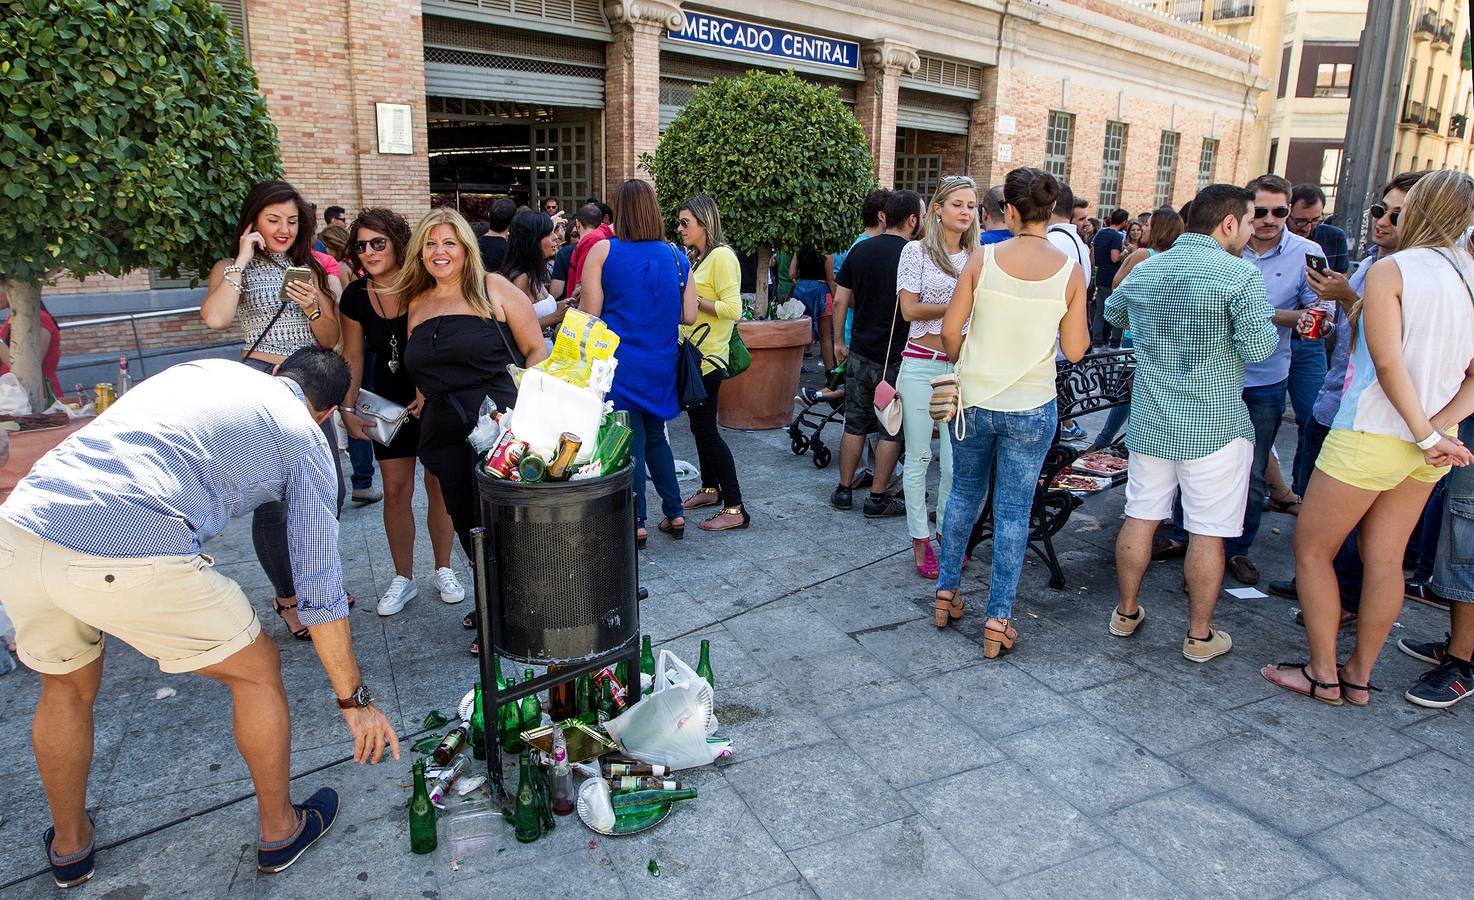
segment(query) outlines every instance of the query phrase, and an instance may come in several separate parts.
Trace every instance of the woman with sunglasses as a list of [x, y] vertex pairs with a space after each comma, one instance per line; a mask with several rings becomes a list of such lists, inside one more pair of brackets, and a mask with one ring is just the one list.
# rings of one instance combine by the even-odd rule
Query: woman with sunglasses
[[[390, 290], [402, 267], [411, 231], [402, 216], [383, 207], [363, 210], [348, 228], [345, 262], [366, 275], [345, 287], [340, 304], [344, 350], [353, 378], [341, 411], [346, 429], [355, 438], [369, 440], [365, 420], [355, 412], [365, 372], [365, 347], [373, 356], [373, 392], [387, 400], [408, 407], [412, 412], [389, 444], [372, 442], [373, 455], [380, 467], [384, 491], [383, 520], [395, 575], [376, 606], [380, 616], [394, 615], [418, 594], [413, 572], [415, 525], [412, 506], [417, 449], [420, 437], [419, 402], [403, 358], [408, 342], [408, 303]], [[466, 595], [450, 563], [455, 533], [436, 477], [427, 470], [423, 476], [428, 503], [426, 522], [435, 562], [434, 582], [443, 603], [459, 603]]]
[[[1407, 541], [1436, 483], [1453, 467], [1474, 463], [1474, 454], [1453, 436], [1455, 427], [1474, 411], [1474, 259], [1461, 241], [1474, 218], [1474, 179], [1453, 169], [1424, 175], [1409, 191], [1400, 218], [1397, 252], [1374, 263], [1367, 276], [1362, 299], [1349, 317], [1351, 345], [1347, 384], [1316, 463], [1294, 538], [1297, 592], [1303, 611], [1309, 648], [1309, 662], [1264, 666], [1262, 676], [1278, 686], [1334, 706], [1369, 704], [1373, 667], [1402, 605], [1404, 589], [1402, 560]], [[1337, 634], [1342, 612], [1332, 560], [1353, 527], [1360, 527], [1358, 543], [1364, 569], [1355, 645], [1344, 663], [1338, 665]]]
[[705, 531], [721, 531], [747, 528], [751, 520], [743, 505], [733, 456], [717, 426], [718, 397], [728, 360], [730, 338], [742, 311], [740, 263], [734, 251], [725, 244], [716, 202], [707, 196], [693, 196], [678, 210], [677, 231], [689, 254], [694, 254], [692, 277], [695, 283], [698, 311], [695, 324], [681, 329], [688, 339], [696, 340], [703, 358], [702, 373], [708, 399], [687, 409], [703, 481], [700, 491], [685, 500], [682, 507], [688, 511], [719, 504], [720, 511], [697, 526]]
[[[444, 502], [467, 559], [474, 559], [470, 532], [479, 524], [479, 500], [475, 482], [476, 454], [465, 440], [478, 421], [480, 408], [487, 397], [503, 411], [515, 404], [517, 389], [507, 365], [528, 366], [544, 360], [548, 354], [529, 299], [503, 278], [485, 273], [470, 224], [453, 208], [437, 208], [426, 215], [415, 229], [408, 244], [404, 265], [390, 290], [408, 301], [408, 335], [403, 360], [417, 390], [420, 419], [419, 460], [439, 481]], [[475, 628], [473, 615], [463, 620], [463, 626]]]
[[[930, 203], [928, 220], [921, 239], [910, 241], [902, 250], [897, 271], [899, 313], [909, 324], [909, 334], [895, 383], [902, 402], [902, 425], [905, 441], [904, 490], [908, 529], [913, 545], [914, 565], [921, 578], [938, 578], [938, 561], [930, 539], [932, 534], [927, 502], [927, 481], [932, 465], [932, 435], [935, 424], [930, 413], [931, 379], [954, 372], [953, 360], [942, 345], [942, 324], [960, 274], [979, 243], [978, 198], [975, 182], [964, 175], [944, 178]], [[936, 532], [942, 533], [953, 476], [952, 444], [944, 433], [939, 449], [940, 481], [936, 498]]]
[[[225, 331], [238, 322], [247, 347], [242, 362], [258, 371], [270, 373], [290, 354], [306, 346], [334, 347], [341, 337], [336, 305], [337, 283], [313, 254], [315, 209], [287, 182], [276, 180], [255, 184], [244, 199], [236, 230], [239, 236], [236, 258], [218, 261], [210, 272], [207, 293], [201, 305], [201, 318], [209, 329]], [[277, 502], [260, 505], [253, 513], [252, 534], [256, 554], [275, 591], [274, 609], [297, 640], [310, 640], [310, 634], [297, 617], [295, 587], [287, 541], [287, 511], [285, 503]], [[311, 276], [283, 287], [287, 268], [308, 268]], [[321, 425], [330, 447], [337, 448], [336, 431], [329, 416]], [[345, 498], [341, 467], [338, 474], [338, 508]]]

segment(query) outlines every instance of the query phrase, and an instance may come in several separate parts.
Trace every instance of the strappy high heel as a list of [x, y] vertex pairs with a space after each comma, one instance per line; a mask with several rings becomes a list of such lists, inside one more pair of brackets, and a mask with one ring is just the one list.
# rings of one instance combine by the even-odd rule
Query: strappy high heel
[[[273, 597], [273, 607], [276, 613], [282, 620], [285, 624], [285, 611], [297, 609], [298, 603], [286, 604], [282, 604]], [[294, 638], [300, 641], [311, 641], [311, 635], [307, 627], [302, 626], [295, 630], [290, 632]]]
[[938, 590], [934, 605], [934, 623], [938, 629], [944, 628], [950, 623], [962, 619], [965, 603], [958, 590], [950, 591], [951, 597], [943, 597], [944, 591]]
[[1004, 620], [1001, 627], [991, 620], [985, 624], [983, 648], [985, 658], [992, 659], [1004, 653], [1011, 652], [1014, 648], [1019, 635], [1008, 620]]

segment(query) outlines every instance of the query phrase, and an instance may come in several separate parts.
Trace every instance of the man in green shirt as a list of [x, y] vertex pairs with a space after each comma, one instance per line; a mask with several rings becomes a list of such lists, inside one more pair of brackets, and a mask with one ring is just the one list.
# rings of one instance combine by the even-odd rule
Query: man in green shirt
[[1252, 234], [1249, 217], [1255, 195], [1246, 189], [1223, 184], [1205, 187], [1190, 205], [1186, 231], [1169, 250], [1140, 263], [1108, 299], [1104, 315], [1113, 326], [1133, 331], [1136, 365], [1126, 445], [1131, 452], [1125, 514], [1116, 549], [1120, 604], [1111, 616], [1109, 631], [1120, 638], [1133, 635], [1145, 617], [1137, 597], [1149, 562], [1153, 535], [1180, 493], [1185, 525], [1191, 537], [1184, 570], [1190, 598], [1190, 624], [1182, 654], [1200, 664], [1230, 651], [1230, 635], [1211, 626], [1225, 568], [1223, 541], [1241, 534], [1253, 455], [1254, 429], [1242, 398], [1245, 364], [1264, 361], [1279, 344], [1262, 276], [1256, 267], [1238, 257]]

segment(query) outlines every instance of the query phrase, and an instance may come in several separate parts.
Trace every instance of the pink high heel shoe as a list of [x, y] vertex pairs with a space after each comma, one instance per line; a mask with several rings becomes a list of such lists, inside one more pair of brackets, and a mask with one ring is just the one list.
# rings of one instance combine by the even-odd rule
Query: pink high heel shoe
[[925, 552], [922, 563], [916, 565], [916, 572], [923, 578], [934, 580], [939, 577], [939, 566], [937, 558], [929, 540], [925, 539], [913, 539], [913, 547], [918, 544], [925, 544]]

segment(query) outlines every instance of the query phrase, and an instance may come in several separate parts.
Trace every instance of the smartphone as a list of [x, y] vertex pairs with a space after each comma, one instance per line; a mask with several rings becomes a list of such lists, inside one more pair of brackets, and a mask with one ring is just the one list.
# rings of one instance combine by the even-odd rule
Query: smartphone
[[287, 288], [295, 282], [300, 282], [310, 284], [313, 278], [313, 271], [307, 267], [293, 267], [285, 269], [281, 290], [279, 296], [280, 301], [285, 302], [291, 299]]
[[1306, 263], [1308, 267], [1321, 274], [1325, 274], [1328, 269], [1328, 260], [1324, 256], [1306, 253]]

